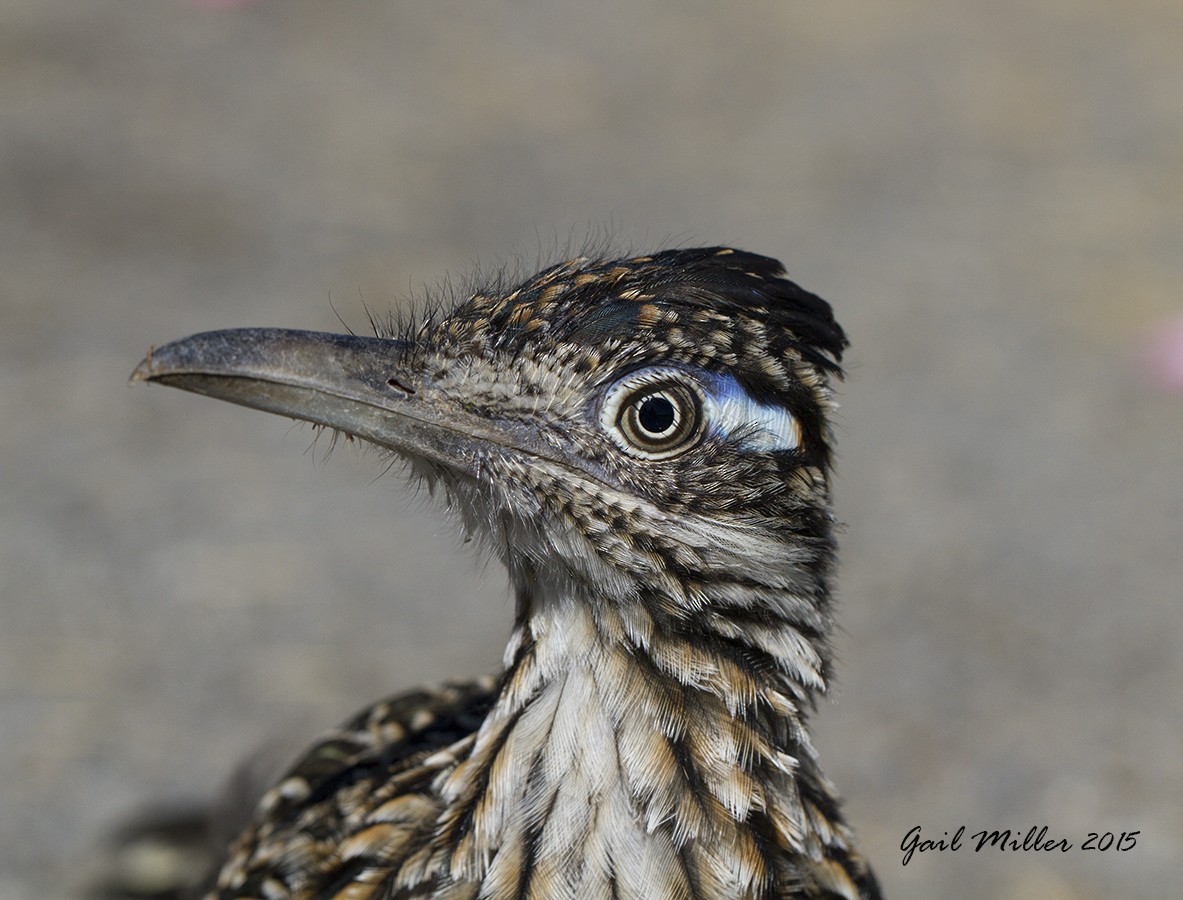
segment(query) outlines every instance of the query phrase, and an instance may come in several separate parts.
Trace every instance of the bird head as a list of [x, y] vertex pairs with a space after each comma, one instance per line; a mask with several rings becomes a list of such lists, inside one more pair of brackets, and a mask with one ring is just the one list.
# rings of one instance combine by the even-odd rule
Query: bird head
[[578, 258], [551, 267], [516, 285], [474, 293], [454, 308], [372, 337], [270, 329], [245, 329], [198, 334], [154, 350], [133, 373], [133, 379], [157, 382], [326, 426], [380, 446], [409, 461], [415, 473], [444, 488], [471, 532], [483, 538], [507, 565], [518, 595], [519, 619], [530, 618], [554, 598], [579, 597], [608, 610], [624, 631], [695, 627], [729, 640], [738, 630], [789, 623], [809, 643], [806, 681], [823, 683], [829, 622], [827, 577], [834, 555], [828, 481], [830, 389], [846, 340], [827, 303], [788, 280], [777, 260], [717, 247], [673, 250], [619, 260]]

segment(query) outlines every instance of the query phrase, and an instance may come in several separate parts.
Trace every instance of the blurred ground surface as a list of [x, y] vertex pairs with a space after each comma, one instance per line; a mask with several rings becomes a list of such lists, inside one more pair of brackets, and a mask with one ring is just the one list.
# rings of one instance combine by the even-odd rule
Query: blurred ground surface
[[[207, 328], [258, 325], [338, 329], [332, 306], [354, 327], [449, 272], [537, 257], [573, 238], [609, 230], [630, 246], [724, 241], [784, 258], [798, 280], [832, 300], [854, 341], [840, 427], [839, 512], [844, 521], [840, 689], [818, 716], [819, 744], [890, 897], [1089, 898], [1176, 896], [1183, 845], [1183, 398], [1146, 377], [1143, 348], [1183, 306], [1183, 7], [1177, 2], [664, 2], [386, 3], [0, 0], [0, 899], [73, 895], [106, 826], [150, 803], [211, 795], [237, 759], [267, 741], [306, 736], [392, 689], [492, 667], [510, 618], [502, 573], [465, 564], [448, 525], [369, 456], [342, 446], [323, 466], [306, 428], [173, 391], [123, 386], [147, 346]], [[928, 831], [1045, 825], [1078, 846], [1089, 831], [1141, 830], [1133, 852], [926, 855], [902, 868], [898, 843], [914, 824]]]

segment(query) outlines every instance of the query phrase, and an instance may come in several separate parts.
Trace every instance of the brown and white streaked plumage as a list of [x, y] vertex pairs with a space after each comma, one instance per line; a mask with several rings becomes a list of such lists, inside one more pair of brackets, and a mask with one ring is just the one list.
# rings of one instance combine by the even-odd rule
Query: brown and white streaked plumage
[[315, 745], [265, 797], [224, 861], [211, 897], [304, 898], [870, 898], [880, 896], [810, 743], [806, 717], [830, 677], [830, 576], [834, 554], [829, 494], [830, 390], [846, 340], [827, 303], [788, 280], [776, 260], [726, 248], [672, 250], [621, 260], [578, 258], [556, 265], [513, 287], [474, 294], [448, 313], [376, 338], [258, 329], [199, 334], [150, 353], [133, 375], [316, 423], [382, 445], [410, 462], [414, 473], [441, 487], [465, 523], [506, 564], [516, 596], [516, 619], [500, 677], [379, 702]]

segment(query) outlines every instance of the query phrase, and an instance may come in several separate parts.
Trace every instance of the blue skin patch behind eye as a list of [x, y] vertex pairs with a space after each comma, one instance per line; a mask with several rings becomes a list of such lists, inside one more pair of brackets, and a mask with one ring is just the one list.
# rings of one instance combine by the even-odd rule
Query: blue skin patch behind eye
[[[705, 427], [709, 433], [746, 449], [761, 452], [793, 450], [801, 444], [800, 430], [797, 422], [785, 407], [757, 402], [732, 376], [668, 366], [653, 366], [630, 374], [618, 380], [607, 391], [600, 412], [600, 422], [622, 448], [634, 453], [640, 452], [618, 436], [617, 421], [621, 403], [647, 384], [658, 385], [665, 381], [677, 381], [693, 389], [701, 397]], [[661, 419], [665, 412], [659, 406], [642, 412], [652, 418], [650, 431], [660, 431]]]
[[800, 443], [800, 431], [796, 420], [784, 407], [760, 403], [752, 398], [736, 379], [730, 376], [698, 371], [694, 374], [703, 391], [703, 404], [708, 430], [714, 434], [737, 441], [740, 446], [757, 451], [794, 450]]

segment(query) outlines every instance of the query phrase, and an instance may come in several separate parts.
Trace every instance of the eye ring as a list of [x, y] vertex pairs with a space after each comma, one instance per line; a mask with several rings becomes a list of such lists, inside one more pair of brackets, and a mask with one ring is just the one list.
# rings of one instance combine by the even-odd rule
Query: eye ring
[[699, 386], [677, 370], [654, 368], [631, 374], [620, 380], [608, 390], [601, 412], [601, 425], [620, 448], [631, 455], [644, 459], [658, 460], [671, 458], [686, 450], [696, 442], [704, 430], [703, 397]]

